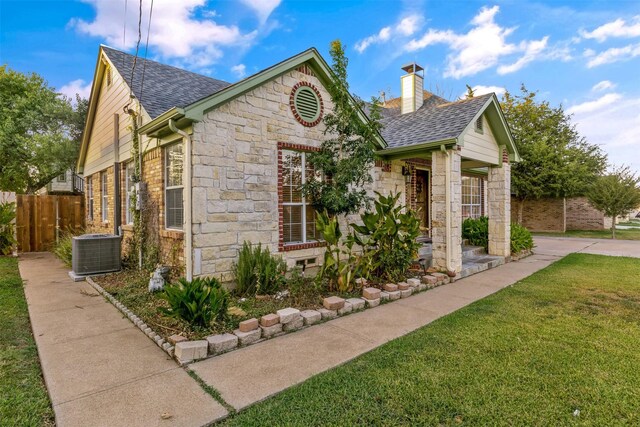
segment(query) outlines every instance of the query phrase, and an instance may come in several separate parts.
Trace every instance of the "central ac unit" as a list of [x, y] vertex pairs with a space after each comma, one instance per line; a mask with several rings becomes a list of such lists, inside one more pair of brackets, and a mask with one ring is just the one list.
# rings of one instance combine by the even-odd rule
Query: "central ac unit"
[[74, 273], [78, 275], [85, 275], [98, 274], [119, 271], [121, 268], [121, 236], [108, 234], [86, 234], [72, 238], [72, 268]]

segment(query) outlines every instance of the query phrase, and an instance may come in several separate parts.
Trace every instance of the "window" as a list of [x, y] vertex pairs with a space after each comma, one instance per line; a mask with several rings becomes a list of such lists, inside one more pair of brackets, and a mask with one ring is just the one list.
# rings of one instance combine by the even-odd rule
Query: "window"
[[482, 179], [478, 177], [472, 177], [462, 176], [462, 218], [479, 218], [482, 214], [482, 200], [481, 193], [482, 189], [481, 184]]
[[89, 221], [93, 221], [94, 217], [93, 210], [94, 206], [93, 189], [92, 181], [92, 177], [88, 177], [86, 183], [86, 188], [88, 208], [87, 211], [87, 217]]
[[301, 185], [313, 179], [322, 179], [320, 173], [315, 172], [311, 166], [306, 163], [306, 152], [282, 150], [282, 174], [283, 240], [285, 244], [304, 243], [320, 240], [320, 235], [316, 227], [316, 214], [309, 200], [304, 197], [300, 189]]
[[165, 149], [165, 196], [166, 228], [177, 229], [182, 229], [184, 220], [183, 209], [183, 167], [184, 157], [182, 144], [178, 143], [170, 146]]
[[101, 173], [101, 212], [102, 222], [108, 222], [108, 176], [106, 171]]
[[475, 130], [480, 133], [483, 133], [483, 119], [481, 115], [475, 122]]
[[57, 182], [63, 183], [67, 181], [66, 177], [66, 173], [67, 172], [63, 173], [57, 177]]
[[126, 224], [133, 224], [133, 217], [131, 209], [131, 203], [132, 195], [135, 194], [135, 189], [131, 189], [135, 185], [133, 181], [133, 177], [135, 170], [135, 163], [136, 162], [132, 161], [127, 163], [125, 171], [125, 192], [126, 198], [125, 203], [126, 211], [125, 216]]

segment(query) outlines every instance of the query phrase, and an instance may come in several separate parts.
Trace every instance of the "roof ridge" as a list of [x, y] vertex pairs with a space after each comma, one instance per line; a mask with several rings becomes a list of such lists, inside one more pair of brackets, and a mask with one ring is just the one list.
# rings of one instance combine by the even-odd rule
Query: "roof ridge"
[[465, 102], [472, 101], [476, 100], [480, 98], [494, 95], [494, 91], [490, 93], [484, 94], [454, 101], [448, 101], [447, 103], [438, 105], [436, 106], [437, 108], [444, 107], [456, 104], [464, 103]]

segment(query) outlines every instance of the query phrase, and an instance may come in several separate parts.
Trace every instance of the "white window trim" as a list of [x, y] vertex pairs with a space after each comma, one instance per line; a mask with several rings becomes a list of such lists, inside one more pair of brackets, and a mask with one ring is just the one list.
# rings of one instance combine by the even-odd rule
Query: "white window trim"
[[[469, 207], [469, 211], [471, 215], [467, 218], [478, 218], [482, 216], [483, 209], [482, 196], [482, 178], [477, 176], [463, 176], [461, 184], [461, 207], [463, 212], [465, 207]], [[470, 196], [471, 203], [463, 203], [464, 193], [464, 187], [472, 188]], [[465, 179], [472, 180], [477, 180], [478, 185], [465, 185], [464, 183]], [[473, 210], [474, 206], [478, 208], [479, 212], [478, 216], [473, 216]], [[474, 196], [478, 198], [478, 203], [474, 203], [473, 200]]]
[[[164, 182], [165, 186], [164, 191], [164, 207], [165, 211], [164, 220], [164, 225], [166, 230], [177, 231], [184, 231], [185, 226], [184, 223], [184, 162], [183, 160], [182, 180], [183, 184], [180, 186], [170, 186], [166, 185], [168, 182], [168, 164], [169, 158], [167, 154], [168, 150], [173, 146], [181, 144], [179, 141], [178, 143], [166, 145], [164, 149], [165, 151], [165, 156], [163, 168], [164, 168]], [[167, 225], [168, 215], [168, 204], [167, 191], [174, 189], [183, 189], [183, 223], [181, 227], [170, 227]], [[183, 148], [183, 157], [184, 155], [184, 146]]]
[[108, 222], [108, 178], [107, 171], [103, 171], [105, 172], [101, 172], [101, 218], [104, 223]]
[[[283, 242], [285, 246], [319, 242], [319, 239], [308, 239], [307, 236], [306, 218], [307, 210], [307, 206], [311, 206], [311, 204], [307, 203], [305, 195], [301, 193], [301, 202], [282, 202], [282, 206], [301, 206], [302, 208], [301, 218], [302, 234], [302, 241], [290, 242], [284, 241], [284, 229], [283, 232]], [[301, 184], [306, 184], [306, 151], [300, 151], [289, 149], [282, 149], [282, 156], [284, 157], [285, 153], [288, 152], [296, 153], [301, 155], [301, 161], [302, 177]], [[285, 184], [283, 181], [283, 188]]]

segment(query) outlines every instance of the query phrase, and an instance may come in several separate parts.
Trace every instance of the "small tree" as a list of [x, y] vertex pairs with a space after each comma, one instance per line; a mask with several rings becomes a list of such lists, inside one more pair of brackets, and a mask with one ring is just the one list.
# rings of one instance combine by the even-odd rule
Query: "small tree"
[[350, 96], [347, 78], [347, 70], [348, 60], [345, 55], [344, 47], [338, 39], [331, 43], [330, 53], [333, 61], [332, 67], [334, 82], [327, 87], [333, 104], [333, 111], [325, 115], [323, 120], [326, 127], [325, 134], [331, 138], [323, 142], [320, 151], [308, 155], [308, 160], [315, 170], [324, 173], [325, 180], [309, 180], [302, 188], [303, 194], [312, 200], [314, 208], [319, 212], [326, 211], [331, 216], [354, 213], [370, 203], [364, 186], [373, 182], [370, 172], [373, 165], [375, 152], [375, 140], [380, 129], [380, 107], [377, 99], [373, 98], [369, 110], [369, 121], [363, 121], [359, 116], [360, 111], [364, 109], [365, 103]]
[[625, 215], [640, 206], [640, 178], [630, 171], [629, 167], [623, 167], [614, 170], [611, 174], [598, 177], [588, 191], [587, 196], [592, 206], [601, 211], [607, 216], [612, 218], [612, 223], [611, 228], [612, 236], [615, 240], [615, 222], [617, 217]]

